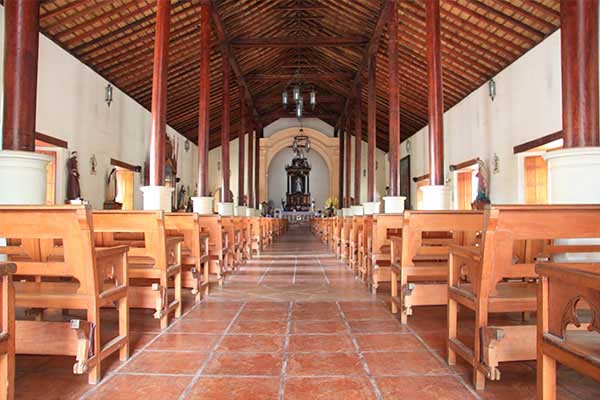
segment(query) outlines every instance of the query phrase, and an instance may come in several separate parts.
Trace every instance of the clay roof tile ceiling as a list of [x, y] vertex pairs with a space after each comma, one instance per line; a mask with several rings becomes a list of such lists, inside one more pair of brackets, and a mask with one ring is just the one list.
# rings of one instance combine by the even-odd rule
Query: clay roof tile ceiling
[[[249, 89], [250, 109], [264, 126], [292, 112], [281, 109], [280, 97], [291, 76], [299, 69], [304, 76], [304, 81], [317, 89], [318, 104], [315, 110], [306, 112], [335, 126], [353, 94], [354, 84], [360, 82], [362, 86], [363, 135], [366, 141], [367, 86], [366, 70], [357, 78], [365, 59], [370, 40], [375, 36], [380, 16], [385, 18], [386, 0], [214, 0], [210, 92], [210, 148], [219, 146], [222, 98], [220, 45], [224, 39], [229, 42], [237, 80], [242, 76]], [[450, 108], [541, 41], [560, 26], [559, 0], [441, 0], [444, 95], [445, 110]], [[45, 0], [41, 6], [41, 28], [44, 34], [149, 109], [151, 98], [154, 28], [156, 0]], [[199, 6], [203, 0], [172, 0], [168, 80], [168, 123], [193, 141], [196, 137], [198, 107], [200, 20]], [[399, 70], [401, 86], [401, 133], [404, 140], [427, 124], [427, 77], [424, 1], [399, 0]], [[385, 27], [377, 51], [377, 146], [387, 151], [387, 73], [387, 31]], [[232, 102], [232, 138], [236, 138], [239, 127], [239, 88], [233, 79], [231, 88]]]

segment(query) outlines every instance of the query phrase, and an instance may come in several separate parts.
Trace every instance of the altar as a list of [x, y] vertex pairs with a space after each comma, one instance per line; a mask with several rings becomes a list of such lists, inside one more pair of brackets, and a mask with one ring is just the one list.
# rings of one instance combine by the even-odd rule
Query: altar
[[282, 218], [285, 218], [289, 224], [301, 224], [310, 222], [314, 214], [312, 211], [282, 211]]
[[290, 164], [285, 167], [287, 175], [287, 186], [286, 199], [284, 211], [290, 211], [310, 213], [312, 204], [312, 199], [310, 191], [310, 174], [311, 166], [306, 158], [305, 154], [310, 151], [310, 142], [307, 136], [295, 136], [292, 148], [294, 156]]

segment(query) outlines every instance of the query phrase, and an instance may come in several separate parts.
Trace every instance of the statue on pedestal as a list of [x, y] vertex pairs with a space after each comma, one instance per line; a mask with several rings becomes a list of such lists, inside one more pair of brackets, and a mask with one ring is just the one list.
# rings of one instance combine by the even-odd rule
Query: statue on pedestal
[[77, 151], [73, 151], [70, 158], [67, 161], [68, 176], [67, 185], [67, 200], [76, 200], [81, 198], [81, 193], [79, 179], [80, 174], [79, 173], [78, 168]]

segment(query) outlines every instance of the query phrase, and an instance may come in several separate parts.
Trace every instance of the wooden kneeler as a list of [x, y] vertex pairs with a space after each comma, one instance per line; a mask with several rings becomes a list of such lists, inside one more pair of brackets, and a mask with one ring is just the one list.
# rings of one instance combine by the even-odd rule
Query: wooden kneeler
[[[89, 383], [96, 384], [101, 378], [101, 361], [118, 351], [120, 360], [127, 360], [129, 356], [127, 245], [100, 249], [94, 246], [92, 215], [91, 210], [85, 206], [57, 206], [51, 207], [17, 206], [0, 206], [0, 236], [9, 239], [12, 244], [7, 247], [0, 247], [0, 254], [7, 254], [10, 260], [16, 264], [19, 282], [15, 282], [15, 307], [30, 309], [43, 309], [82, 310], [86, 312], [86, 318], [66, 321], [61, 313], [60, 320], [22, 320], [16, 321], [15, 345], [17, 354], [62, 355], [72, 356], [77, 358], [72, 370], [76, 374], [87, 373]], [[101, 332], [100, 307], [114, 307], [118, 310], [118, 334], [103, 346], [100, 342]]]
[[182, 266], [182, 287], [191, 289], [197, 303], [208, 295], [209, 285], [209, 233], [201, 231], [198, 214], [192, 213], [167, 213], [165, 216], [165, 226], [168, 236], [183, 237], [181, 262]]
[[16, 263], [0, 262], [0, 325], [0, 398], [10, 400], [14, 399], [15, 365], [15, 297], [12, 276], [16, 271]]
[[[169, 316], [180, 317], [182, 313], [182, 278], [181, 253], [183, 237], [167, 237], [166, 233], [164, 212], [160, 211], [93, 211], [93, 220], [96, 245], [101, 247], [125, 244], [129, 246], [129, 264], [128, 268], [129, 282], [129, 307], [134, 308], [155, 309], [154, 318], [159, 319], [161, 329], [167, 329], [169, 322]], [[171, 283], [174, 288], [174, 294], [172, 300], [169, 292]]]

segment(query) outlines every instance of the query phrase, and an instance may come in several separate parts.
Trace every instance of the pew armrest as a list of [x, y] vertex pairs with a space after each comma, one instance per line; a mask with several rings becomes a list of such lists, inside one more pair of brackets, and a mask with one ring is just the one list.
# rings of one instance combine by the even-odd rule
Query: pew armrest
[[130, 247], [126, 245], [117, 245], [119, 246], [96, 248], [96, 259], [97, 261], [118, 255], [122, 255], [123, 253], [127, 253]]
[[460, 257], [467, 260], [478, 263], [481, 262], [481, 248], [472, 246], [464, 246], [453, 244], [448, 245], [449, 254]]
[[15, 263], [7, 262], [0, 262], [0, 276], [4, 276], [8, 275], [13, 274], [15, 273], [17, 268]]

